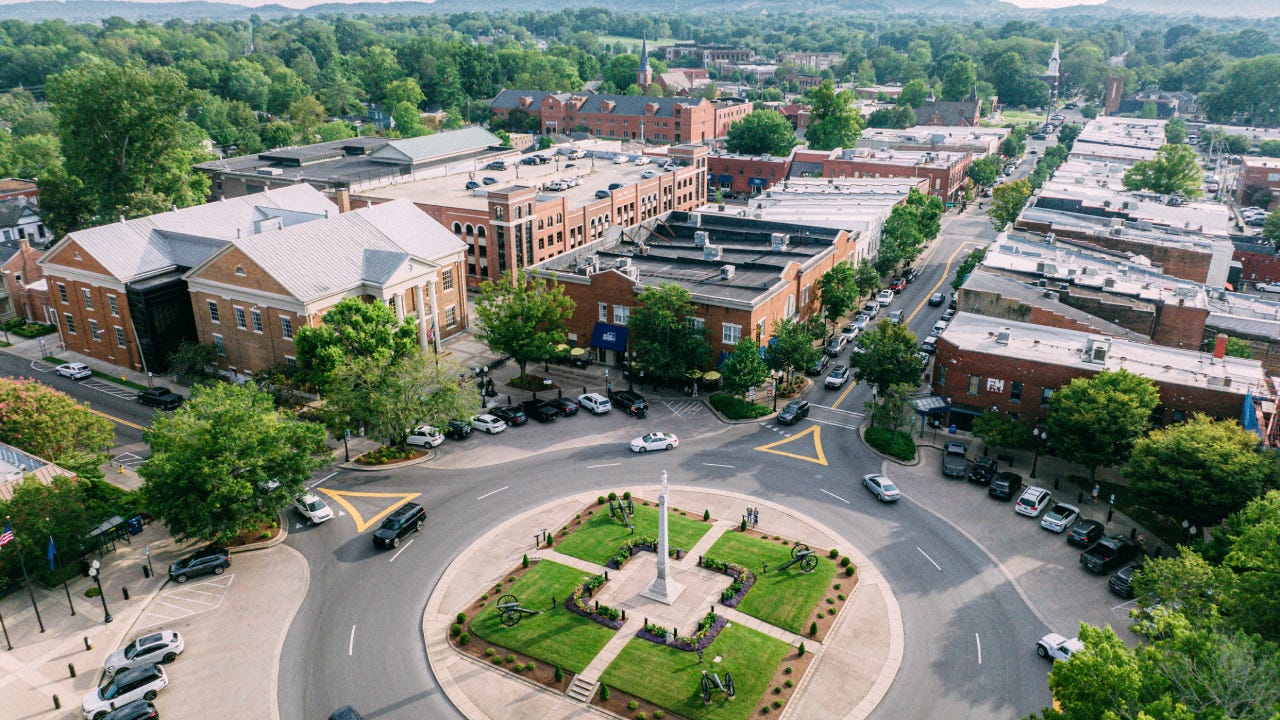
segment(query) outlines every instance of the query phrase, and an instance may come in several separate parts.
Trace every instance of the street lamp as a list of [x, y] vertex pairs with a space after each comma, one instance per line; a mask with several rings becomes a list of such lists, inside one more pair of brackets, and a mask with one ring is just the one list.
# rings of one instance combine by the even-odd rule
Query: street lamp
[[[1034, 480], [1037, 476], [1038, 458], [1043, 448], [1047, 446], [1049, 434], [1046, 427], [1043, 429], [1038, 427], [1033, 430], [1033, 435], [1035, 439], [1035, 453], [1033, 459], [1033, 465], [1029, 476]], [[1058, 489], [1058, 481], [1055, 477], [1055, 489]]]
[[106, 602], [100, 578], [100, 562], [94, 559], [89, 570], [89, 574], [94, 580], [98, 589], [104, 612], [104, 623], [111, 623], [113, 619], [109, 612]]
[[1187, 532], [1187, 543], [1189, 546], [1192, 542], [1193, 538], [1197, 531], [1197, 528], [1186, 520], [1185, 520], [1180, 524]]
[[477, 378], [477, 385], [479, 393], [480, 408], [483, 410], [486, 406], [486, 381], [489, 369], [486, 365], [475, 368], [474, 372]]

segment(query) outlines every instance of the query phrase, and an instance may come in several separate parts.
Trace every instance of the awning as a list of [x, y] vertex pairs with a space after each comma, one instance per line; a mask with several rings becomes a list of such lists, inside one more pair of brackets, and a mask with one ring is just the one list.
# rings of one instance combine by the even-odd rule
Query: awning
[[595, 347], [624, 352], [627, 346], [627, 327], [601, 322], [597, 322], [594, 326], [592, 335], [591, 346]]
[[749, 186], [754, 187], [767, 187], [769, 184], [769, 180], [765, 178], [757, 177], [751, 177], [748, 182]]
[[733, 175], [729, 174], [719, 174], [715, 176], [717, 181], [722, 185], [731, 185], [733, 180]]

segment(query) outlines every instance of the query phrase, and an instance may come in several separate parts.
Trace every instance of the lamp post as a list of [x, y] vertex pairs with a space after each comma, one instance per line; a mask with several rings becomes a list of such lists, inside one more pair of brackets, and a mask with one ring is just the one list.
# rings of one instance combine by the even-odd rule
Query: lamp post
[[604, 374], [606, 397], [608, 397], [611, 393], [611, 383], [609, 377], [609, 369], [605, 367]]
[[89, 570], [89, 575], [95, 581], [104, 612], [104, 623], [111, 623], [113, 619], [109, 612], [106, 602], [100, 578], [100, 562], [94, 559]]
[[777, 410], [777, 390], [778, 380], [777, 376], [773, 376], [772, 379], [771, 391], [773, 403], [773, 410], [776, 414]]
[[1187, 531], [1187, 544], [1190, 545], [1197, 530], [1197, 528], [1186, 520], [1183, 520], [1181, 526]]
[[[1035, 453], [1033, 457], [1033, 465], [1029, 476], [1033, 479], [1037, 478], [1038, 458], [1043, 448], [1047, 445], [1048, 439], [1048, 433], [1047, 428], [1043, 429], [1038, 427], [1033, 430], [1033, 435], [1035, 439]], [[1058, 482], [1055, 477], [1055, 489], [1058, 489]]]
[[483, 409], [486, 407], [486, 402], [485, 393], [486, 381], [489, 369], [486, 365], [475, 368], [474, 373], [478, 379], [477, 384], [479, 395], [480, 408]]

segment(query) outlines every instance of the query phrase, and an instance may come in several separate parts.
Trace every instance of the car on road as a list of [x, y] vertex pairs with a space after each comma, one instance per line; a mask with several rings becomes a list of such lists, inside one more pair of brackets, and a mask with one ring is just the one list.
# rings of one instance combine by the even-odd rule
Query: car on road
[[1132, 578], [1135, 571], [1143, 566], [1140, 561], [1134, 561], [1126, 564], [1122, 567], [1109, 579], [1108, 584], [1109, 590], [1114, 594], [1122, 598], [1128, 599], [1132, 599], [1135, 594], [1132, 585]]
[[184, 401], [183, 397], [162, 386], [156, 386], [145, 390], [139, 391], [136, 398], [138, 403], [147, 406], [157, 407], [163, 410], [173, 410], [179, 407]]
[[888, 289], [880, 291], [877, 297], [877, 303], [882, 307], [890, 305], [894, 298], [894, 291]]
[[296, 496], [294, 503], [294, 508], [299, 515], [304, 518], [311, 524], [320, 524], [334, 517], [333, 510], [321, 499], [313, 493], [307, 492]]
[[986, 457], [977, 457], [968, 472], [968, 480], [973, 483], [984, 484], [989, 483], [996, 473], [998, 469], [998, 461], [992, 458]]
[[679, 442], [678, 438], [674, 434], [659, 432], [653, 432], [640, 437], [636, 438], [631, 441], [629, 447], [632, 452], [637, 453], [643, 453], [649, 450], [670, 450], [678, 446]]
[[476, 430], [480, 430], [489, 434], [496, 434], [503, 431], [507, 428], [505, 421], [491, 414], [486, 413], [478, 416], [472, 419], [471, 424], [472, 428]]
[[421, 504], [409, 502], [398, 508], [382, 522], [381, 526], [372, 534], [372, 541], [375, 547], [386, 548], [393, 548], [398, 547], [402, 539], [412, 532], [420, 532], [425, 523], [425, 510]]
[[1081, 518], [1075, 521], [1067, 530], [1066, 537], [1069, 544], [1087, 548], [1099, 540], [1104, 532], [1104, 525], [1099, 521]]
[[1037, 643], [1036, 649], [1038, 656], [1055, 661], [1069, 659], [1072, 654], [1084, 648], [1078, 638], [1067, 638], [1055, 633], [1049, 633], [1041, 638]]
[[82, 714], [85, 720], [103, 720], [109, 712], [140, 699], [149, 701], [155, 699], [159, 691], [168, 685], [168, 678], [163, 669], [151, 663], [119, 672], [113, 676], [109, 682], [87, 694], [82, 703]]
[[1081, 552], [1079, 561], [1082, 567], [1095, 574], [1102, 574], [1122, 565], [1138, 556], [1140, 550], [1137, 544], [1126, 535], [1116, 535], [1103, 538], [1087, 549]]
[[610, 412], [612, 408], [612, 404], [609, 399], [597, 393], [588, 393], [579, 396], [578, 401], [579, 405], [595, 415], [601, 415]]
[[967, 449], [964, 443], [952, 440], [944, 443], [944, 452], [942, 469], [944, 476], [953, 477], [964, 477], [967, 472]]
[[849, 368], [844, 365], [836, 365], [827, 376], [824, 382], [824, 386], [828, 389], [838, 389], [843, 387], [847, 382], [850, 375]]
[[464, 440], [472, 434], [473, 429], [470, 423], [463, 420], [456, 419], [448, 421], [443, 431], [445, 437], [454, 440]]
[[1015, 504], [1015, 512], [1030, 517], [1037, 517], [1048, 507], [1052, 497], [1052, 493], [1045, 489], [1031, 485], [1024, 491]]
[[836, 335], [830, 339], [824, 349], [824, 353], [828, 356], [833, 358], [838, 357], [845, 347], [847, 341], [841, 335]]
[[876, 473], [863, 475], [863, 484], [868, 490], [882, 502], [897, 502], [900, 498], [900, 492], [888, 477]]
[[140, 699], [119, 707], [104, 716], [102, 720], [158, 720], [159, 716], [155, 706], [148, 700]]
[[505, 422], [508, 427], [516, 427], [528, 423], [528, 417], [522, 407], [511, 405], [490, 408], [490, 414], [499, 418]]
[[436, 447], [443, 443], [444, 439], [444, 435], [442, 431], [434, 427], [427, 425], [421, 425], [409, 431], [406, 440], [407, 445], [421, 447]]
[[1080, 514], [1078, 508], [1068, 504], [1056, 503], [1043, 516], [1040, 523], [1041, 527], [1052, 532], [1061, 533], [1073, 524]]
[[830, 364], [830, 358], [824, 353], [809, 367], [805, 371], [806, 374], [812, 376], [817, 376], [827, 371]]
[[547, 401], [530, 399], [521, 403], [521, 405], [528, 416], [541, 423], [552, 423], [560, 417], [559, 409]]
[[1254, 289], [1261, 292], [1276, 293], [1280, 293], [1280, 282], [1271, 283], [1263, 282], [1261, 283], [1256, 283], [1253, 285]]
[[55, 370], [55, 374], [75, 380], [81, 380], [92, 376], [92, 371], [85, 363], [67, 363], [56, 366]]
[[989, 496], [1002, 500], [1008, 500], [1021, 490], [1022, 482], [1021, 476], [1015, 473], [1005, 471], [997, 473], [991, 481], [988, 490]]
[[936, 353], [938, 338], [935, 336], [931, 336], [923, 339], [919, 346], [919, 352], [923, 353], [928, 356], [931, 356]]
[[778, 424], [784, 424], [791, 425], [802, 419], [808, 417], [810, 405], [806, 400], [796, 399], [788, 403], [778, 415], [777, 420]]
[[854, 324], [847, 324], [841, 329], [840, 334], [846, 344], [855, 340], [860, 331], [859, 327]]
[[861, 312], [867, 317], [868, 323], [876, 318], [880, 311], [880, 304], [876, 301], [869, 301], [863, 305]]
[[902, 325], [905, 321], [905, 312], [902, 310], [894, 310], [889, 312], [888, 319], [889, 321], [896, 325]]
[[649, 404], [646, 399], [640, 394], [630, 390], [614, 390], [609, 393], [609, 399], [613, 406], [624, 409], [628, 411], [633, 407], [648, 411]]
[[555, 398], [547, 401], [549, 403], [558, 410], [559, 414], [563, 417], [569, 417], [577, 414], [579, 410], [578, 404], [570, 398]]
[[231, 558], [229, 552], [224, 548], [217, 546], [208, 546], [184, 558], [171, 564], [168, 571], [169, 579], [180, 584], [187, 582], [189, 578], [207, 574], [221, 575], [225, 569], [231, 567]]
[[904, 276], [894, 276], [891, 280], [887, 288], [896, 294], [901, 292], [905, 289], [907, 282]]
[[945, 295], [942, 293], [933, 293], [928, 300], [928, 305], [934, 307], [941, 306], [945, 300]]
[[104, 662], [104, 671], [109, 676], [131, 668], [153, 663], [164, 664], [172, 663], [185, 649], [185, 641], [179, 632], [168, 630], [160, 630], [140, 636], [122, 648], [111, 653]]
[[872, 317], [863, 312], [858, 312], [853, 318], [851, 322], [852, 326], [856, 328], [859, 333], [865, 331]]

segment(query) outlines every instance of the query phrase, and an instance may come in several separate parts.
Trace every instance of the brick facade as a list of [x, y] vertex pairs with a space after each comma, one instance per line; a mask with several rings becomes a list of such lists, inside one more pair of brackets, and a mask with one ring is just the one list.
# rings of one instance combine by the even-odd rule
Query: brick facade
[[967, 181], [965, 173], [975, 157], [967, 154], [957, 157], [956, 161], [948, 166], [903, 164], [869, 157], [856, 157], [845, 159], [834, 155], [823, 160], [822, 177], [834, 178], [887, 177], [929, 178], [929, 192], [947, 202], [958, 202]]
[[[84, 251], [74, 240], [56, 247], [43, 259], [50, 306], [58, 318], [60, 339], [68, 350], [99, 359], [110, 364], [127, 367], [140, 371], [144, 370], [135, 334], [124, 284], [114, 278], [88, 251]], [[97, 333], [92, 332], [96, 324]]]
[[1121, 234], [1098, 235], [1086, 228], [1075, 228], [1039, 221], [1020, 216], [1015, 223], [1015, 228], [1040, 233], [1052, 233], [1058, 240], [1073, 241], [1069, 244], [1087, 248], [1096, 248], [1115, 253], [1129, 253], [1146, 257], [1159, 267], [1164, 274], [1201, 283], [1208, 282], [1213, 257], [1211, 253], [1189, 245], [1179, 246], [1169, 243], [1145, 242], [1139, 239]]
[[[791, 169], [791, 157], [754, 156], [717, 154], [708, 157], [708, 180], [711, 185], [731, 190], [741, 194], [756, 194], [787, 178]], [[731, 180], [727, 187], [722, 179], [727, 175]], [[750, 184], [753, 179], [757, 179], [757, 185]], [[763, 185], [758, 181], [765, 181]]]
[[1235, 251], [1232, 258], [1242, 264], [1242, 279], [1250, 283], [1259, 282], [1280, 282], [1280, 255]]
[[1260, 157], [1243, 157], [1241, 165], [1236, 201], [1241, 205], [1251, 205], [1252, 194], [1262, 188], [1270, 189], [1272, 193], [1272, 201], [1263, 209], [1272, 210], [1280, 208], [1280, 159]]

